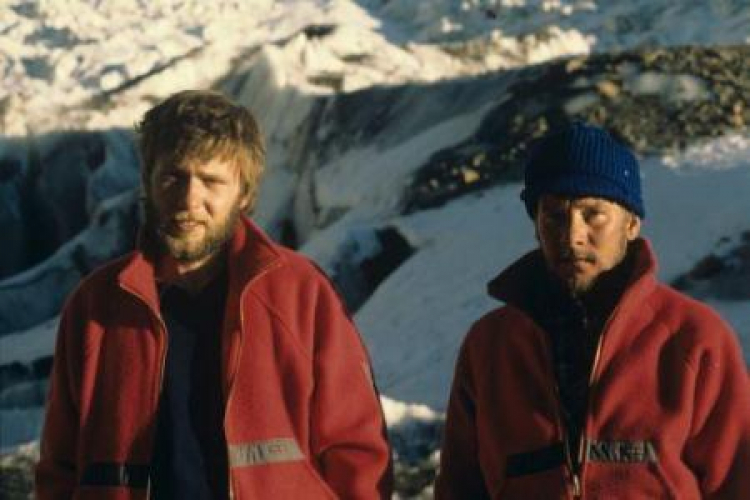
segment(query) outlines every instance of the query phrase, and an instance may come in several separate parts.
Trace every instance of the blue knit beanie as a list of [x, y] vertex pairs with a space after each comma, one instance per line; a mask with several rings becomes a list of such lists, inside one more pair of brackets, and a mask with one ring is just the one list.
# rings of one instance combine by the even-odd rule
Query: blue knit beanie
[[639, 164], [633, 153], [624, 145], [612, 138], [605, 130], [579, 122], [575, 122], [563, 130], [544, 137], [533, 151], [525, 169], [525, 187], [521, 195], [529, 215], [534, 219], [539, 198], [545, 194], [552, 194], [577, 197], [592, 196], [608, 199], [624, 206], [641, 218], [646, 217], [641, 192]]

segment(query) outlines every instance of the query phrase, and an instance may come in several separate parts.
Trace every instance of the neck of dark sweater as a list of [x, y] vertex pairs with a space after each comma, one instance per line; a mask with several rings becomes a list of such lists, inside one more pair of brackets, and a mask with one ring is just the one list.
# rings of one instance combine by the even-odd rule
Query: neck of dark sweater
[[621, 262], [612, 269], [603, 273], [589, 290], [579, 297], [573, 297], [569, 299], [579, 302], [584, 311], [587, 324], [587, 330], [593, 330], [599, 334], [614, 311], [631, 281], [633, 273], [634, 259], [632, 252], [628, 252]]
[[632, 277], [633, 257], [626, 257], [620, 264], [600, 277], [595, 284], [586, 294], [579, 296], [572, 295], [561, 281], [545, 270], [546, 284], [543, 277], [532, 304], [534, 318], [550, 336], [552, 347], [553, 362], [568, 434], [574, 444], [579, 443], [587, 406], [589, 383], [597, 346], [607, 322], [620, 300]]

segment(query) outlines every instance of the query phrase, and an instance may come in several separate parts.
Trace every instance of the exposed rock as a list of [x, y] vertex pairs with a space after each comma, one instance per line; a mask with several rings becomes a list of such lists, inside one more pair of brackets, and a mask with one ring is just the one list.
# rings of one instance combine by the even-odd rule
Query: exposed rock
[[31, 500], [33, 497], [32, 493], [33, 485], [33, 469], [39, 453], [37, 445], [28, 445], [20, 448], [17, 452], [10, 454], [0, 455], [0, 498], [7, 500]]
[[394, 454], [394, 466], [396, 498], [403, 499], [433, 499], [432, 486], [436, 476], [439, 459], [439, 451], [444, 430], [444, 417], [433, 420], [411, 420], [403, 424], [393, 424], [389, 430], [390, 440]]
[[[547, 131], [574, 120], [584, 120], [606, 128], [641, 153], [660, 153], [680, 150], [693, 143], [745, 128], [750, 119], [750, 109], [744, 104], [750, 101], [750, 45], [725, 47], [688, 47], [639, 50], [613, 54], [600, 54], [549, 63], [507, 74], [506, 78], [514, 81], [507, 92], [509, 96], [488, 113], [479, 127], [469, 139], [454, 146], [437, 152], [418, 170], [404, 196], [404, 212], [437, 206], [457, 196], [497, 183], [519, 179], [530, 143]], [[461, 167], [480, 151], [486, 160], [475, 166], [478, 178], [466, 178]]]
[[437, 470], [437, 461], [433, 458], [428, 458], [416, 463], [409, 463], [402, 461], [396, 461], [394, 465], [395, 485], [395, 491], [399, 498], [408, 499], [433, 499], [433, 494], [432, 485], [435, 479]]
[[596, 88], [601, 95], [610, 99], [615, 99], [619, 96], [621, 91], [619, 86], [611, 81], [607, 80], [600, 82], [596, 84]]
[[698, 298], [711, 298], [723, 300], [750, 300], [750, 230], [744, 232], [739, 242], [731, 248], [718, 253], [713, 253], [700, 260], [691, 270], [675, 279], [672, 284], [676, 288]]
[[28, 457], [24, 457], [0, 462], [0, 493], [3, 499], [8, 500], [29, 500], [33, 498], [32, 494], [33, 484], [33, 469], [34, 463]]
[[322, 25], [310, 25], [304, 28], [303, 31], [305, 35], [308, 39], [323, 38], [333, 33], [336, 29], [336, 25], [330, 24], [324, 24]]
[[332, 278], [343, 297], [349, 310], [353, 313], [369, 298], [383, 280], [413, 254], [414, 250], [405, 238], [394, 227], [388, 227], [372, 232], [360, 233], [350, 239], [342, 253], [341, 258], [336, 265]]

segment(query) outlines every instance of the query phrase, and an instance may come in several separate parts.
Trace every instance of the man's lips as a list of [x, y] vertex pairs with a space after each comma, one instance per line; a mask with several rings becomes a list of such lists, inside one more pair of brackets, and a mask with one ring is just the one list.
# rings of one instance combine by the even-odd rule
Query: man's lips
[[581, 268], [590, 266], [595, 263], [595, 259], [587, 256], [583, 256], [579, 257], [567, 257], [561, 258], [557, 260], [558, 265], [562, 267], [573, 268]]
[[201, 224], [197, 221], [191, 220], [180, 220], [178, 221], [173, 221], [173, 226], [174, 226], [181, 229], [187, 230], [192, 229], [196, 227]]
[[195, 219], [181, 218], [171, 218], [165, 225], [165, 229], [170, 230], [184, 232], [191, 231], [204, 224], [199, 220]]

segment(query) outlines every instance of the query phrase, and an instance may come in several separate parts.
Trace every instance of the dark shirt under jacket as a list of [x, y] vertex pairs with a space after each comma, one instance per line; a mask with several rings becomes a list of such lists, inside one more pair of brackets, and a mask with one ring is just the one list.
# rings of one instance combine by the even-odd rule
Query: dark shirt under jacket
[[553, 366], [561, 402], [563, 420], [572, 450], [574, 466], [579, 467], [577, 452], [582, 436], [588, 405], [591, 377], [600, 338], [608, 320], [628, 283], [628, 277], [634, 264], [632, 255], [628, 255], [618, 266], [600, 276], [592, 289], [582, 297], [572, 297], [561, 284], [546, 271], [540, 271], [531, 313], [535, 320], [548, 334], [552, 343]]
[[225, 270], [195, 295], [175, 286], [160, 288], [162, 316], [166, 324], [168, 335], [168, 348], [159, 411], [157, 432], [152, 463], [152, 497], [158, 500], [178, 499], [225, 500], [228, 496], [228, 470], [226, 441], [223, 428], [224, 404], [221, 388], [221, 332], [227, 289], [227, 276]]

